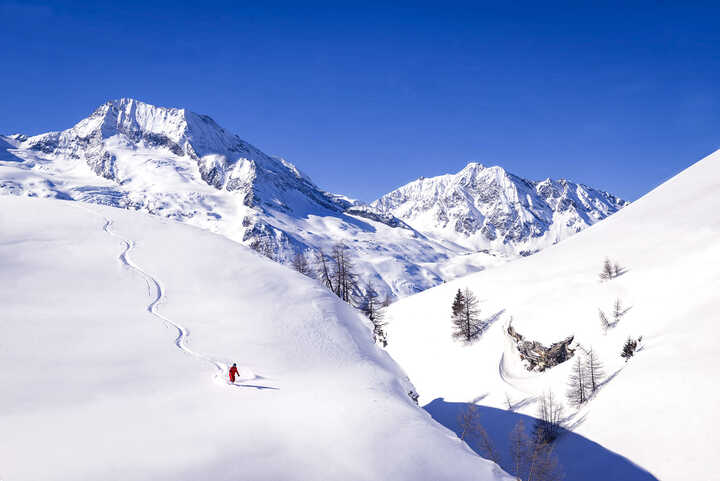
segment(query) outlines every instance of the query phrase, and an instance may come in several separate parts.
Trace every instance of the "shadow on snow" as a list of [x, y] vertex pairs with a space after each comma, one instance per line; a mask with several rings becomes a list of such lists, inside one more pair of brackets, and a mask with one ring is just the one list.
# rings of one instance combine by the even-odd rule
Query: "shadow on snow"
[[[659, 481], [653, 475], [626, 458], [584, 437], [564, 429], [556, 443], [556, 453], [566, 481], [604, 481], [613, 479], [627, 481]], [[480, 423], [488, 434], [500, 456], [500, 466], [507, 472], [512, 474], [512, 461], [510, 451], [510, 434], [518, 421], [523, 421], [528, 434], [537, 419], [526, 415], [500, 409], [477, 405]], [[467, 403], [458, 402], [454, 403], [448, 402], [439, 397], [423, 407], [436, 421], [460, 435], [461, 430], [458, 420], [459, 415], [466, 409]], [[482, 454], [478, 439], [470, 439], [467, 443], [476, 453]]]

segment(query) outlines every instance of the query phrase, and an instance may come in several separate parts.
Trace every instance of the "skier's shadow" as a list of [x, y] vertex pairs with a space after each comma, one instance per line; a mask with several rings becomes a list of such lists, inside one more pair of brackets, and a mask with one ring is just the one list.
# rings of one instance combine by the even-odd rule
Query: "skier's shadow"
[[247, 384], [232, 384], [231, 386], [239, 388], [253, 388], [259, 390], [279, 390], [279, 388], [274, 387], [270, 386], [266, 386]]
[[228, 383], [229, 386], [239, 388], [253, 388], [259, 390], [279, 390], [279, 388], [274, 387], [270, 386], [266, 386], [253, 384], [247, 384], [247, 382], [260, 380], [267, 379], [266, 377], [260, 375], [256, 375], [251, 379], [239, 380], [235, 383]]

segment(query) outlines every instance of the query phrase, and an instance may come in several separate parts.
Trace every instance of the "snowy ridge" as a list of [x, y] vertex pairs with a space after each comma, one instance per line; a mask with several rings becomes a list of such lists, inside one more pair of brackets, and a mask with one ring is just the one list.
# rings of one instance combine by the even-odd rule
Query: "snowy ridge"
[[564, 180], [547, 179], [541, 182], [530, 181], [508, 173], [499, 166], [487, 167], [477, 163], [470, 163], [458, 173], [431, 178], [420, 178], [376, 200], [372, 205], [382, 211], [394, 214], [424, 234], [437, 240], [453, 242], [474, 250], [488, 249], [509, 254], [527, 254], [561, 241], [616, 212], [628, 203], [610, 194]]

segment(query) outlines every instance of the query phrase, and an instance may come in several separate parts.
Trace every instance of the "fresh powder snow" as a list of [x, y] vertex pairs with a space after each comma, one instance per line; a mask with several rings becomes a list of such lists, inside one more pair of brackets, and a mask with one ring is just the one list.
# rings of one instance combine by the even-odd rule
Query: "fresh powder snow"
[[[430, 479], [494, 480], [510, 479], [496, 465], [477, 456], [451, 432], [435, 422], [407, 396], [413, 386], [395, 362], [372, 342], [370, 327], [364, 317], [318, 284], [221, 236], [180, 223], [130, 211], [66, 201], [0, 196], [0, 301], [4, 336], [0, 344], [3, 394], [0, 398], [0, 480], [15, 481], [111, 479], [154, 480], [265, 480], [300, 479], [405, 480]], [[241, 377], [232, 385], [227, 380], [227, 369], [236, 361]]]

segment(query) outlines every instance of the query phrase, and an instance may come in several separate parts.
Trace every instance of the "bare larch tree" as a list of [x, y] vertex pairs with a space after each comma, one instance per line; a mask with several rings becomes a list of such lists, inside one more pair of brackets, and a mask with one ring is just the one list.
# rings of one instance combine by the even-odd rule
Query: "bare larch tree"
[[332, 272], [332, 281], [333, 289], [337, 296], [346, 302], [351, 303], [353, 294], [357, 291], [357, 275], [355, 274], [353, 265], [349, 255], [347, 247], [343, 244], [338, 244], [333, 247], [331, 256], [334, 262], [334, 269]]
[[585, 363], [585, 368], [587, 376], [587, 382], [591, 393], [595, 393], [598, 389], [600, 384], [605, 376], [602, 363], [600, 361], [596, 353], [591, 346], [590, 349], [586, 352]]
[[302, 274], [309, 277], [312, 277], [312, 270], [307, 260], [306, 255], [302, 252], [297, 252], [293, 257], [291, 263], [293, 269]]
[[483, 457], [491, 460], [498, 464], [500, 460], [499, 454], [488, 434], [480, 422], [480, 414], [477, 406], [473, 403], [468, 403], [465, 409], [461, 411], [458, 417], [458, 421], [461, 433], [460, 438], [467, 442], [476, 439]]
[[599, 317], [602, 329], [604, 334], [607, 334], [607, 331], [610, 327], [610, 323], [605, 313], [602, 309], [598, 309], [599, 311]]
[[275, 251], [273, 243], [268, 237], [262, 237], [255, 240], [250, 244], [250, 248], [271, 260], [276, 260]]
[[614, 267], [612, 263], [609, 258], [606, 258], [604, 262], [603, 267], [599, 275], [601, 280], [611, 280], [614, 276]]
[[573, 365], [568, 382], [568, 386], [567, 397], [571, 404], [578, 406], [583, 404], [588, 400], [589, 390], [588, 376], [585, 362], [581, 361], [581, 356], [578, 355]]
[[537, 419], [535, 425], [535, 431], [537, 439], [543, 442], [550, 443], [554, 441], [560, 434], [562, 427], [562, 406], [556, 401], [552, 392], [548, 392], [541, 396], [538, 403]]
[[523, 421], [518, 421], [510, 435], [510, 451], [512, 459], [512, 467], [515, 476], [518, 480], [535, 481], [555, 481], [561, 478], [561, 472], [557, 457], [554, 453], [554, 443], [545, 441], [536, 434], [533, 438], [527, 435]]

